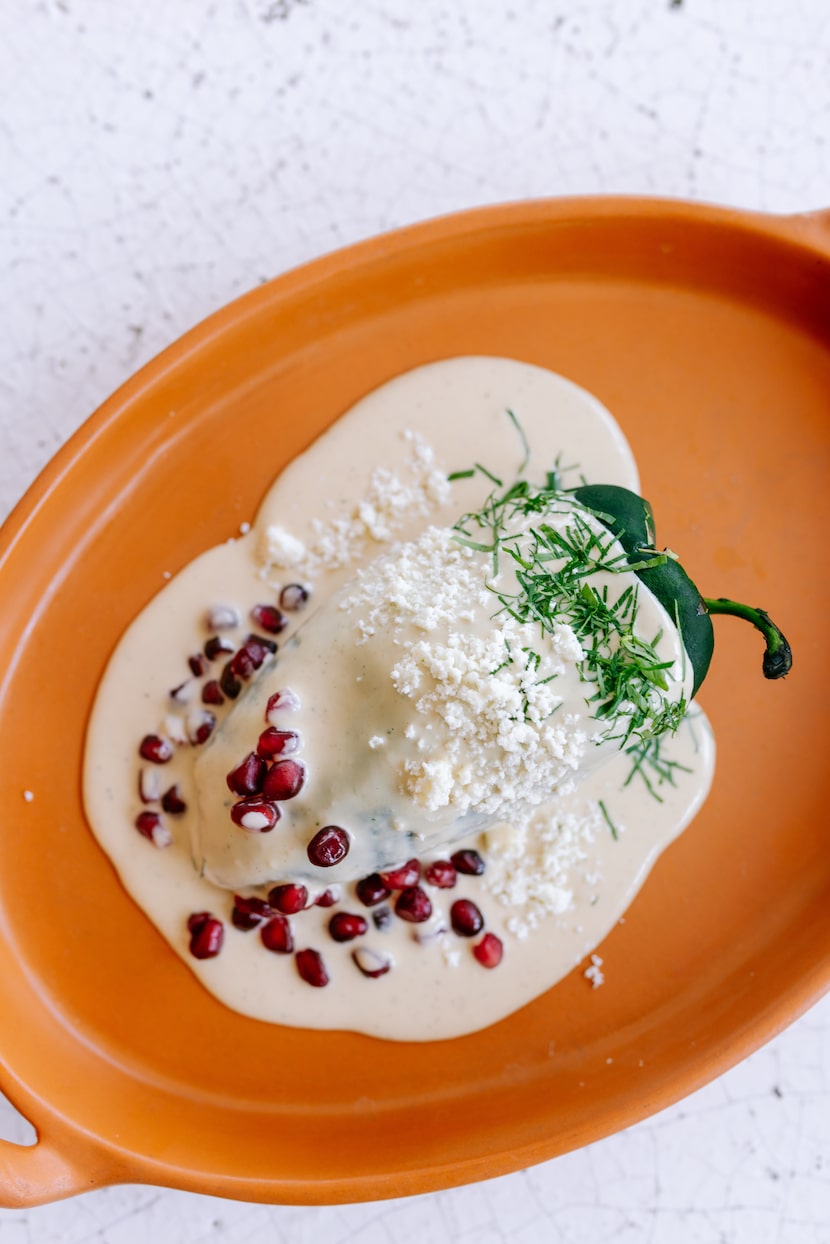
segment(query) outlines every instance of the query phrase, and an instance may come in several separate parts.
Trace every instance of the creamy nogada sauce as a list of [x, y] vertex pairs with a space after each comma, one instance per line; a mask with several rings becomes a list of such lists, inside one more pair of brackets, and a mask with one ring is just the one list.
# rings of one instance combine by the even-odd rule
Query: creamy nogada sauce
[[[89, 823], [130, 894], [205, 987], [230, 1008], [264, 1021], [311, 1028], [348, 1029], [392, 1040], [433, 1040], [461, 1035], [493, 1024], [551, 987], [594, 951], [631, 902], [658, 855], [688, 824], [704, 800], [714, 772], [714, 742], [706, 717], [695, 704], [661, 748], [676, 780], [660, 783], [656, 799], [619, 745], [597, 744], [586, 693], [565, 648], [543, 653], [562, 704], [545, 722], [559, 730], [546, 741], [552, 796], [510, 815], [511, 797], [533, 773], [537, 752], [521, 753], [512, 781], [488, 783], [489, 736], [478, 749], [478, 772], [463, 764], [470, 711], [497, 715], [498, 705], [470, 693], [468, 718], [458, 718], [461, 683], [475, 681], [475, 662], [464, 665], [454, 694], [452, 662], [482, 644], [478, 665], [487, 660], [487, 629], [498, 607], [469, 606], [465, 634], [450, 655], [452, 594], [431, 545], [465, 513], [479, 510], [494, 486], [483, 472], [447, 483], [447, 475], [479, 463], [508, 483], [520, 475], [541, 485], [556, 461], [565, 489], [586, 480], [639, 488], [633, 455], [613, 418], [593, 396], [553, 373], [511, 359], [468, 357], [438, 362], [401, 375], [358, 403], [280, 474], [249, 532], [201, 555], [168, 583], [124, 633], [100, 686], [87, 737], [84, 788]], [[205, 645], [205, 612], [217, 603], [233, 605], [241, 615], [234, 642], [259, 629], [248, 616], [255, 604], [275, 601], [281, 586], [299, 581], [311, 588], [311, 599], [278, 640], [280, 646], [234, 703], [215, 709], [219, 724], [207, 744], [192, 747], [185, 736], [202, 710], [196, 678], [190, 705], [172, 702], [169, 691], [188, 679], [188, 657]], [[226, 773], [255, 748], [269, 695], [289, 687], [300, 701], [278, 725], [299, 732], [306, 783], [270, 833], [251, 833], [230, 822]], [[428, 922], [414, 925], [394, 916], [382, 930], [354, 894], [354, 879], [419, 854], [427, 862], [468, 846], [479, 850], [487, 865], [483, 876], [460, 876], [452, 890], [425, 886], [434, 910]], [[271, 885], [295, 879], [307, 885], [311, 898], [338, 884], [342, 898], [335, 908], [312, 906], [290, 918], [295, 949], [314, 948], [323, 956], [330, 983], [315, 989], [300, 978], [293, 955], [268, 951], [256, 930], [242, 931], [230, 922], [234, 893], [265, 897]], [[163, 817], [173, 841], [161, 848], [137, 832], [139, 740], [154, 731], [174, 741], [173, 759], [157, 768], [161, 791], [178, 782], [187, 812]], [[678, 696], [691, 675], [674, 626], [657, 601], [639, 585], [636, 627], [671, 662]], [[505, 948], [500, 965], [487, 971], [472, 954], [482, 935], [466, 939], [450, 929], [449, 906], [470, 897]], [[427, 595], [440, 608], [426, 623], [416, 615], [425, 594], [400, 602], [402, 542], [426, 557]], [[333, 822], [349, 830], [352, 847], [343, 862], [324, 870], [309, 863], [305, 848], [315, 829]], [[225, 925], [221, 953], [202, 961], [189, 954], [188, 916], [206, 910]], [[336, 943], [326, 929], [334, 911], [363, 914], [369, 930], [354, 942]], [[393, 965], [380, 977], [363, 976], [352, 956], [364, 946]], [[585, 973], [594, 986], [602, 982], [601, 959], [594, 955]], [[461, 574], [482, 557], [462, 548]], [[376, 597], [391, 585], [399, 607]], [[478, 821], [476, 797], [491, 811]], [[445, 695], [423, 696], [439, 684]]]

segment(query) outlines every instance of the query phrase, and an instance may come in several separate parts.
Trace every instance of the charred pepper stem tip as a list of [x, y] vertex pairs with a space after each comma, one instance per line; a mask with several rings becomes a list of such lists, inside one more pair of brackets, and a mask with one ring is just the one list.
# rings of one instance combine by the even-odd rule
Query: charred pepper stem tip
[[703, 602], [710, 614], [725, 614], [735, 616], [750, 622], [764, 636], [766, 647], [763, 659], [763, 674], [768, 679], [776, 679], [786, 676], [790, 671], [792, 664], [792, 655], [790, 646], [784, 635], [764, 610], [751, 607], [727, 598], [703, 598]]

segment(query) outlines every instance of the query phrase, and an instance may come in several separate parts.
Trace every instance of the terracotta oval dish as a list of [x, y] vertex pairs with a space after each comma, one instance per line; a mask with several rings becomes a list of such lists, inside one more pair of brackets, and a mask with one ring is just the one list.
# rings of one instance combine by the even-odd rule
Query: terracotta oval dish
[[[32, 1148], [0, 1143], [0, 1202], [31, 1205], [118, 1181], [148, 1182], [251, 1200], [302, 1203], [344, 1202], [414, 1193], [488, 1177], [563, 1153], [649, 1115], [725, 1070], [802, 1013], [830, 985], [830, 853], [827, 842], [830, 657], [826, 534], [830, 528], [830, 216], [772, 218], [679, 203], [602, 199], [517, 204], [440, 219], [356, 246], [281, 277], [211, 317], [145, 368], [98, 411], [55, 459], [9, 518], [0, 541], [0, 632], [4, 657], [0, 722], [0, 957], [2, 1089], [39, 1131]], [[161, 576], [239, 530], [280, 468], [360, 396], [415, 364], [459, 354], [503, 354], [556, 369], [597, 395], [616, 415], [635, 451], [647, 496], [700, 587], [766, 606], [786, 630], [797, 659], [791, 677], [773, 685], [760, 678], [761, 642], [739, 623], [720, 621], [714, 667], [701, 699], [715, 726], [720, 756], [714, 791], [697, 821], [663, 856], [625, 919], [601, 947], [606, 984], [593, 992], [578, 971], [534, 1003], [479, 1035], [424, 1046], [268, 1026], [223, 1009], [196, 981], [127, 896], [85, 822], [79, 793], [83, 738], [98, 679], [123, 628], [161, 585]]]

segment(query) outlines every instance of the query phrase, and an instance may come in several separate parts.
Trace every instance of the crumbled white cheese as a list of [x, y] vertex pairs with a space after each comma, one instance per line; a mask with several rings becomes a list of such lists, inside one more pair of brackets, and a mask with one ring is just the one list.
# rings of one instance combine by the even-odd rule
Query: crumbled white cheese
[[602, 819], [595, 804], [581, 800], [577, 805], [571, 802], [568, 811], [557, 810], [555, 804], [544, 805], [510, 825], [499, 825], [487, 831], [484, 838], [489, 865], [482, 881], [485, 888], [503, 905], [513, 912], [507, 925], [510, 932], [522, 941], [547, 916], [561, 916], [573, 907], [578, 867], [589, 858], [589, 848], [603, 829]]
[[590, 964], [585, 970], [583, 974], [586, 979], [590, 981], [593, 989], [598, 988], [603, 985], [605, 981], [605, 977], [602, 971], [603, 959], [594, 952], [590, 957]]
[[426, 517], [436, 507], [446, 503], [451, 495], [446, 473], [436, 467], [434, 450], [416, 433], [407, 430], [403, 435], [409, 447], [402, 475], [383, 466], [373, 470], [366, 494], [346, 513], [325, 521], [316, 518], [312, 523], [313, 539], [306, 545], [284, 528], [272, 526], [265, 531], [259, 551], [265, 577], [273, 569], [292, 568], [305, 578], [313, 579], [322, 572], [347, 566], [365, 555], [371, 543], [390, 543], [408, 519], [420, 516]]
[[306, 548], [303, 542], [283, 527], [275, 525], [271, 525], [266, 528], [263, 535], [259, 552], [261, 557], [268, 565], [282, 569], [297, 568], [306, 556]]
[[375, 735], [369, 738], [368, 743], [369, 748], [374, 750], [384, 745], [386, 741], [382, 736]]
[[471, 812], [502, 816], [569, 789], [600, 729], [588, 713], [581, 690], [576, 694], [583, 713], [561, 712], [564, 682], [579, 683], [575, 665], [584, 653], [571, 627], [557, 623], [543, 636], [536, 624], [522, 624], [500, 607], [489, 585], [493, 559], [458, 542], [452, 529], [434, 527], [358, 574], [356, 585], [339, 605], [353, 619], [359, 645], [392, 640], [402, 653], [389, 672], [397, 694], [412, 700], [412, 715], [403, 736], [414, 744], [399, 776], [399, 787], [414, 803], [432, 812], [447, 808], [461, 816]]
[[23, 791], [23, 797], [28, 804], [34, 800], [34, 793], [30, 790], [27, 789]]

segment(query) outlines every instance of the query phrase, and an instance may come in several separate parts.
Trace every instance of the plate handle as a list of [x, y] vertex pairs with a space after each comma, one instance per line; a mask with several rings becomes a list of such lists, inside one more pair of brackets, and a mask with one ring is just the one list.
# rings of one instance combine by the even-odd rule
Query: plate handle
[[38, 1139], [34, 1145], [21, 1145], [0, 1139], [0, 1206], [11, 1209], [31, 1207], [73, 1196], [111, 1181], [105, 1178], [94, 1153], [77, 1133], [65, 1134], [67, 1149], [73, 1154], [70, 1158], [39, 1132]]

